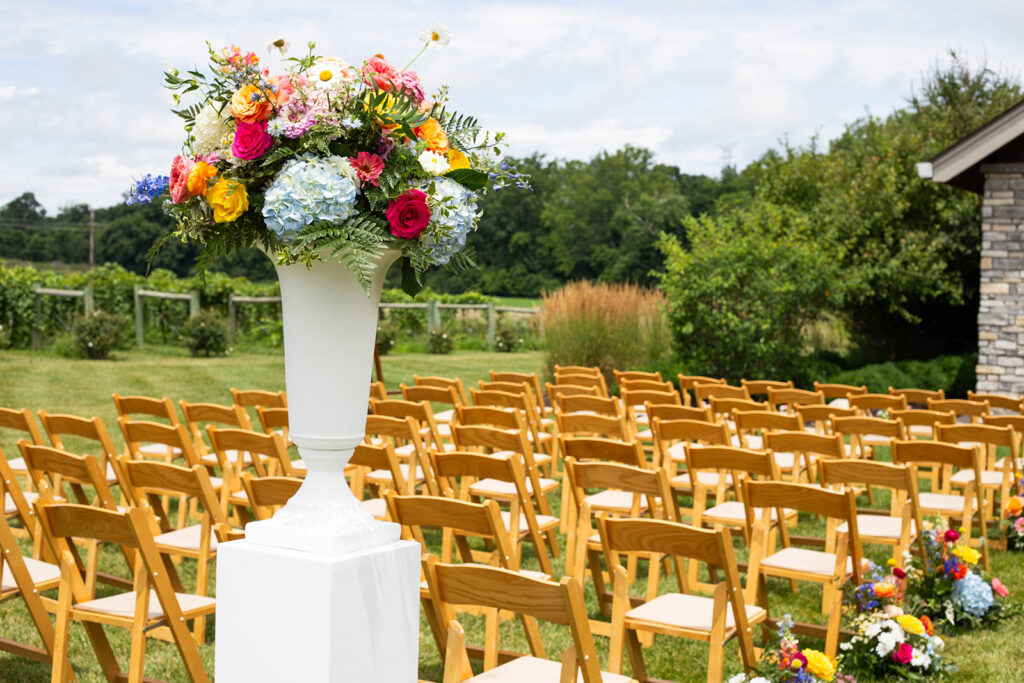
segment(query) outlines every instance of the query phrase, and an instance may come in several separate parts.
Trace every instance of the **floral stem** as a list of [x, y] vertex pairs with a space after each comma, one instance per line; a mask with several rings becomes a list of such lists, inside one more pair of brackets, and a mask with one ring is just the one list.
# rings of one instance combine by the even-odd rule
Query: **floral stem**
[[423, 47], [410, 61], [401, 71], [405, 71], [415, 62], [418, 57], [422, 55], [425, 50], [429, 47], [431, 41], [429, 39]]

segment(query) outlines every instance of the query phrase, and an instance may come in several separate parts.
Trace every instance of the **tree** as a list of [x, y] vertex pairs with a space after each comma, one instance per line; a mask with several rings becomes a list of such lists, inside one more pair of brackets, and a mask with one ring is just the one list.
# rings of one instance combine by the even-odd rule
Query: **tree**
[[45, 209], [36, 199], [33, 192], [26, 192], [8, 203], [0, 210], [0, 222], [10, 225], [15, 225], [23, 227], [41, 223], [45, 217]]

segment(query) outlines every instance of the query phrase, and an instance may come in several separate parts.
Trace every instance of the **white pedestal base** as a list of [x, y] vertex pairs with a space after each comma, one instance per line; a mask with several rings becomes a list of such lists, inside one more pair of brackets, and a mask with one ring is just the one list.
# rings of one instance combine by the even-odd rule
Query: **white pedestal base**
[[218, 545], [215, 675], [218, 683], [247, 683], [293, 681], [316, 683], [416, 683], [418, 663], [420, 544], [404, 540], [345, 555], [321, 555], [263, 545], [243, 540]]

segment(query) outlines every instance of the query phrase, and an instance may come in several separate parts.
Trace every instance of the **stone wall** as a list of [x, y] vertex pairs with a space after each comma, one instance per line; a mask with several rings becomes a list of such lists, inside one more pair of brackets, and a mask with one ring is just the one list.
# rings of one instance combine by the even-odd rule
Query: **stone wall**
[[1024, 396], [1024, 163], [993, 163], [980, 166], [985, 179], [982, 209], [982, 238], [979, 312], [978, 317], [979, 351], [977, 371], [977, 392]]

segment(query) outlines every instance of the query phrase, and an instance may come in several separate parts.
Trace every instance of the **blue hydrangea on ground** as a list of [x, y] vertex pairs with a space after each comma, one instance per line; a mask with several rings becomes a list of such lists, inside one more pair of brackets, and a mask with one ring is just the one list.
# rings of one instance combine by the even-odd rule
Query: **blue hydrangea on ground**
[[428, 193], [432, 213], [431, 224], [421, 237], [422, 245], [429, 249], [431, 262], [437, 265], [447, 264], [453, 255], [464, 247], [469, 232], [473, 229], [478, 212], [475, 194], [449, 178], [437, 177], [422, 189]]
[[978, 575], [970, 571], [963, 579], [955, 582], [952, 595], [953, 600], [967, 613], [976, 617], [984, 617], [994, 602], [992, 587]]
[[318, 221], [340, 222], [357, 213], [354, 207], [358, 190], [358, 179], [348, 160], [339, 156], [318, 157], [307, 154], [298, 157], [285, 164], [266, 192], [263, 214], [267, 227], [286, 239], [308, 225]]

